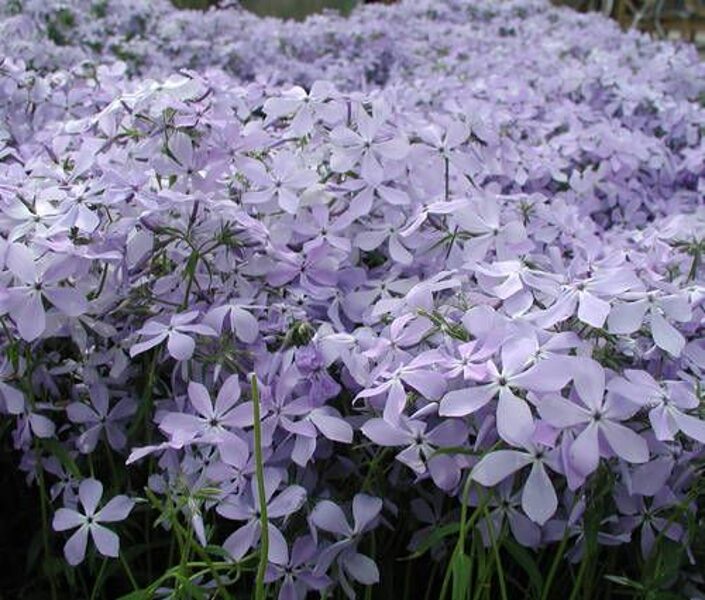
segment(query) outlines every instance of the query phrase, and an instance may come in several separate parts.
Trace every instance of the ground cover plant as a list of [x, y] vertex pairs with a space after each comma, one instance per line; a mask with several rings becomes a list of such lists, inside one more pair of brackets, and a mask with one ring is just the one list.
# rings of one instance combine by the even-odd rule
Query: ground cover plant
[[702, 598], [704, 417], [703, 256], [705, 249], [705, 70], [693, 47], [651, 40], [594, 15], [582, 15], [538, 1], [426, 0], [356, 9], [348, 18], [326, 13], [299, 23], [257, 17], [234, 6], [202, 12], [181, 11], [164, 2], [14, 0], [3, 5], [0, 35], [0, 315], [3, 355], [0, 384], [3, 479], [3, 592], [9, 598], [497, 598]]

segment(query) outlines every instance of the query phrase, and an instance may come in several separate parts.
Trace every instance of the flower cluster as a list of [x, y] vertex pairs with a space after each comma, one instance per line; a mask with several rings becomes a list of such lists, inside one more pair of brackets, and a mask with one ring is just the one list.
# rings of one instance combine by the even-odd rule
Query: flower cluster
[[[101, 555], [118, 555], [118, 537], [99, 523], [126, 520], [146, 470], [150, 497], [177, 510], [201, 547], [220, 545], [229, 561], [242, 562], [260, 546], [266, 504], [270, 582], [289, 600], [338, 584], [353, 598], [355, 584], [375, 584], [379, 572], [362, 541], [376, 527], [392, 527], [402, 513], [415, 549], [433, 524], [453, 521], [457, 505], [488, 505], [476, 531], [488, 544], [506, 522], [516, 542], [533, 549], [568, 537], [576, 560], [584, 543], [584, 517], [598, 481], [611, 481], [609, 511], [601, 521], [600, 540], [610, 545], [638, 539], [646, 557], [660, 534], [688, 545], [685, 523], [692, 511], [689, 493], [702, 468], [705, 428], [700, 379], [705, 368], [705, 274], [700, 262], [705, 248], [705, 69], [692, 49], [621, 32], [600, 17], [581, 15], [532, 0], [501, 3], [446, 0], [360, 8], [347, 20], [328, 14], [298, 24], [259, 19], [236, 8], [189, 14], [155, 2], [77, 0], [70, 2], [9, 2], [0, 31], [0, 249], [0, 318], [4, 356], [0, 385], [0, 413], [13, 422], [13, 441], [29, 481], [49, 485], [56, 531], [79, 527], [64, 549], [71, 565], [83, 560], [89, 532]], [[256, 485], [252, 376], [258, 381], [265, 498]], [[112, 500], [98, 511], [102, 484], [121, 482]]]

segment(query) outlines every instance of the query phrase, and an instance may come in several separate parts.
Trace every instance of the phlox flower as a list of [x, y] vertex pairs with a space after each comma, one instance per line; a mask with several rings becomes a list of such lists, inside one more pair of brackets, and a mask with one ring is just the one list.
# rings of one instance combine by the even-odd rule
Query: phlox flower
[[[239, 560], [244, 557], [248, 550], [256, 545], [261, 536], [260, 509], [260, 501], [256, 478], [252, 477], [251, 484], [241, 495], [228, 497], [217, 506], [217, 513], [228, 519], [247, 522], [232, 533], [223, 543], [223, 547], [234, 560]], [[267, 467], [264, 472], [265, 494], [264, 500], [267, 505], [267, 515], [270, 520], [284, 518], [299, 510], [305, 501], [307, 495], [305, 489], [298, 485], [290, 485], [276, 493], [283, 482], [283, 476], [280, 470]], [[276, 525], [270, 522], [268, 526], [269, 536], [269, 562], [279, 565], [286, 565], [289, 561], [288, 546], [283, 535]]]
[[605, 394], [605, 372], [602, 366], [594, 360], [585, 358], [575, 367], [574, 388], [578, 401], [569, 400], [557, 395], [546, 395], [538, 405], [539, 414], [550, 424], [558, 428], [583, 427], [570, 445], [570, 460], [572, 464], [582, 476], [587, 476], [597, 469], [600, 457], [606, 455], [604, 448], [630, 463], [645, 463], [650, 456], [646, 440], [621, 422], [632, 416], [638, 407], [630, 403], [620, 402], [612, 393]]
[[[374, 527], [382, 509], [382, 500], [359, 492], [353, 499], [352, 508], [354, 524], [350, 525], [348, 520], [340, 506], [326, 499], [318, 503], [311, 512], [309, 519], [312, 525], [316, 528], [334, 535], [337, 540], [319, 553], [314, 573], [319, 575], [327, 572], [333, 561], [337, 561], [343, 571], [355, 580], [366, 585], [371, 585], [379, 581], [379, 571], [373, 560], [357, 551], [359, 536]], [[345, 580], [340, 583], [345, 587], [349, 597], [353, 598], [354, 594], [348, 582]]]
[[137, 407], [134, 401], [130, 398], [122, 398], [110, 409], [109, 404], [109, 390], [105, 385], [97, 384], [90, 388], [90, 404], [75, 402], [67, 406], [67, 415], [72, 422], [86, 425], [87, 429], [80, 435], [77, 441], [77, 448], [84, 454], [91, 453], [95, 448], [103, 431], [111, 448], [118, 450], [124, 449], [126, 442], [126, 438], [123, 428], [123, 422], [135, 412]]
[[166, 340], [169, 353], [175, 360], [187, 360], [192, 357], [196, 343], [189, 333], [205, 336], [216, 336], [216, 332], [210, 326], [193, 322], [199, 317], [199, 311], [190, 311], [185, 313], [179, 313], [172, 316], [168, 325], [157, 321], [148, 321], [142, 328], [138, 330], [137, 334], [149, 338], [148, 340], [134, 344], [130, 349], [130, 356], [134, 357], [160, 344]]
[[64, 531], [70, 529], [77, 529], [65, 544], [64, 549], [65, 556], [70, 565], [74, 566], [82, 562], [85, 556], [89, 534], [100, 553], [107, 557], [117, 557], [119, 553], [119, 538], [115, 533], [101, 524], [121, 521], [127, 518], [134, 505], [134, 501], [123, 495], [116, 496], [109, 500], [100, 510], [96, 510], [103, 494], [103, 485], [95, 479], [84, 479], [79, 486], [78, 499], [84, 511], [68, 508], [59, 508], [55, 514], [52, 525], [55, 531]]

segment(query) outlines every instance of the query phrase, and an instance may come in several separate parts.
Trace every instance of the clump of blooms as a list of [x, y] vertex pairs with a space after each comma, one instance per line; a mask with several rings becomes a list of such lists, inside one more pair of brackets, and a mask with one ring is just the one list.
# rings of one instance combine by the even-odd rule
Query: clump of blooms
[[[458, 520], [458, 506], [484, 507], [473, 531], [488, 545], [505, 525], [517, 543], [535, 549], [566, 538], [571, 558], [579, 561], [585, 542], [585, 524], [597, 484], [611, 482], [598, 536], [604, 544], [636, 542], [647, 557], [660, 536], [688, 545], [693, 489], [702, 470], [705, 426], [701, 379], [705, 366], [705, 209], [705, 70], [694, 49], [619, 32], [615, 24], [534, 1], [427, 0], [357, 9], [348, 21], [328, 13], [299, 23], [257, 18], [237, 8], [191, 14], [160, 3], [122, 0], [51, 2], [7, 2], [0, 25], [0, 317], [3, 352], [0, 410], [29, 483], [46, 487], [57, 531], [77, 528], [64, 550], [72, 566], [94, 551], [112, 558], [120, 553], [117, 533], [144, 522], [194, 544], [196, 558], [218, 546], [222, 561], [247, 565], [268, 534], [267, 580], [287, 600], [339, 586], [352, 598], [357, 586], [377, 583], [380, 572], [365, 540], [375, 529], [406, 527], [410, 550], [421, 546], [434, 527]], [[208, 590], [229, 582], [209, 574], [198, 583]], [[264, 468], [257, 479], [257, 454], [261, 451]], [[104, 486], [112, 499], [99, 509]]]

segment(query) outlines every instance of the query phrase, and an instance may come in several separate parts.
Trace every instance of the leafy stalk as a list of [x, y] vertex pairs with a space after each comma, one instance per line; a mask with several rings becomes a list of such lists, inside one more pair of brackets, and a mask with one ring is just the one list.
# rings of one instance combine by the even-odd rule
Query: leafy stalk
[[265, 493], [263, 460], [262, 451], [262, 438], [260, 416], [260, 399], [256, 375], [252, 374], [251, 379], [252, 395], [254, 418], [255, 463], [258, 494], [261, 530], [261, 542], [259, 562], [255, 584], [255, 600], [265, 600], [266, 596], [264, 581], [268, 559], [269, 543], [267, 505]]

